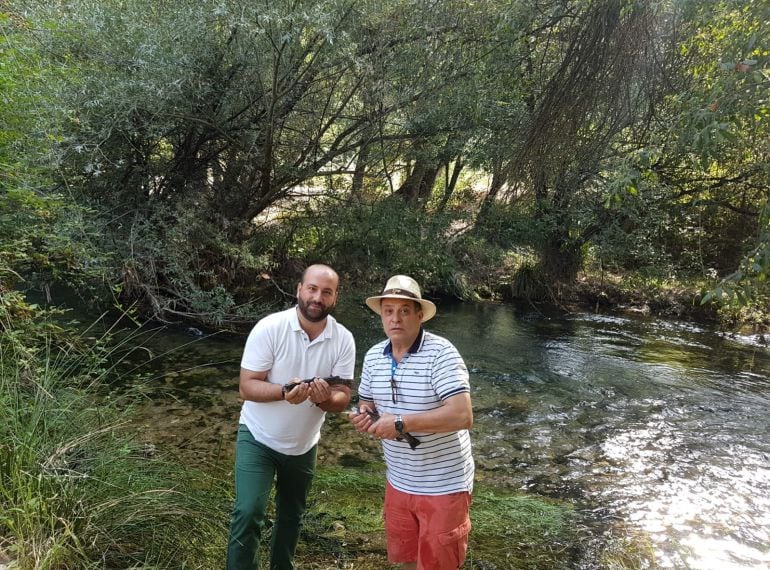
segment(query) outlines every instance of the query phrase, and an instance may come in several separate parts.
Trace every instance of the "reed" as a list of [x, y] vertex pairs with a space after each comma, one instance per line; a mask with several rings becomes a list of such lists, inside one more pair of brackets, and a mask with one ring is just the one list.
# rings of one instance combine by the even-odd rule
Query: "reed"
[[213, 568], [221, 565], [229, 498], [219, 482], [189, 466], [180, 465], [143, 446], [130, 424], [134, 393], [112, 390], [107, 381], [115, 369], [108, 356], [115, 356], [102, 340], [92, 343], [50, 340], [38, 346], [25, 345], [7, 321], [0, 346], [0, 479], [0, 560], [10, 560], [17, 569], [154, 568]]

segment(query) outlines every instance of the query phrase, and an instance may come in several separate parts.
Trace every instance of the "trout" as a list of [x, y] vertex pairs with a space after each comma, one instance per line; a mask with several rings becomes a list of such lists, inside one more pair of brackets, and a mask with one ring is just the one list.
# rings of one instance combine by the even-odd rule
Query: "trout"
[[[411, 449], [415, 449], [420, 443], [419, 439], [418, 439], [406, 431], [402, 434], [395, 438], [398, 441], [406, 440], [409, 445]], [[380, 415], [375, 411], [368, 411], [367, 409], [367, 413], [370, 417], [373, 423], [380, 419]]]
[[[353, 380], [351, 379], [344, 379], [338, 376], [331, 376], [320, 378], [330, 385], [342, 385], [346, 386], [351, 387]], [[284, 384], [284, 392], [289, 391], [298, 385], [303, 383], [307, 384], [312, 383], [315, 379], [315, 377], [293, 382], [291, 382]]]

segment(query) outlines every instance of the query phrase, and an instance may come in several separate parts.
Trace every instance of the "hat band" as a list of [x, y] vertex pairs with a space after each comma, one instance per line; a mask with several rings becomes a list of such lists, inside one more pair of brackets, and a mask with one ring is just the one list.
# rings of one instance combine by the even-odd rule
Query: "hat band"
[[410, 291], [397, 288], [392, 289], [388, 289], [384, 291], [381, 296], [394, 295], [400, 295], [409, 297], [418, 300], [422, 299], [417, 295]]

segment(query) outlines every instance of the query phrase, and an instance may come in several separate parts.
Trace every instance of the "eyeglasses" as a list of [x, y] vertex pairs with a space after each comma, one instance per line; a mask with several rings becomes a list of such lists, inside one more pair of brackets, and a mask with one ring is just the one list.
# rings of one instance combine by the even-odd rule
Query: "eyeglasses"
[[395, 376], [397, 369], [397, 363], [392, 354], [390, 356], [391, 371], [390, 380], [392, 399], [393, 404], [397, 404], [397, 388], [396, 383]]

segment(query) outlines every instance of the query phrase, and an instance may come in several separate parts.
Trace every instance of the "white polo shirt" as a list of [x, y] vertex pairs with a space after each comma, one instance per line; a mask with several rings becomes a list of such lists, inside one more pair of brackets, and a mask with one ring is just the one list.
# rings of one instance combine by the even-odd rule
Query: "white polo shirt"
[[[256, 372], [268, 371], [267, 382], [283, 384], [294, 378], [305, 379], [315, 377], [337, 376], [352, 379], [354, 374], [355, 358], [355, 346], [352, 334], [331, 316], [327, 316], [325, 330], [311, 342], [307, 333], [301, 328], [296, 307], [266, 316], [255, 325], [247, 339], [240, 367]], [[301, 455], [311, 449], [319, 440], [325, 412], [308, 400], [298, 405], [293, 405], [285, 401], [267, 402], [244, 401], [240, 416], [240, 423], [246, 425], [255, 439], [274, 450], [287, 455]]]

